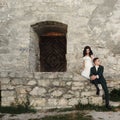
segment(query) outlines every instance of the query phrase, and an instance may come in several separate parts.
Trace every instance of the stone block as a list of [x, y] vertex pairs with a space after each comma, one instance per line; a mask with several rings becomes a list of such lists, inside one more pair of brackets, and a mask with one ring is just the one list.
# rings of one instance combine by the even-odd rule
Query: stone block
[[48, 106], [51, 106], [56, 107], [58, 104], [58, 100], [56, 99], [48, 99]]
[[15, 75], [17, 78], [24, 78], [24, 72], [22, 71], [20, 72], [16, 72]]
[[76, 81], [82, 82], [83, 80], [83, 82], [86, 81], [88, 82], [88, 80], [84, 77], [81, 76], [79, 72], [79, 74], [74, 73], [74, 75], [73, 80]]
[[45, 88], [42, 88], [37, 87], [33, 88], [33, 89], [30, 93], [30, 95], [37, 96], [44, 96], [46, 92], [47, 92]]
[[49, 87], [52, 83], [52, 81], [48, 79], [43, 79], [41, 80], [36, 80], [38, 81], [38, 85], [44, 87]]
[[33, 86], [37, 84], [38, 83], [34, 80], [32, 80], [28, 82], [27, 85]]
[[43, 79], [57, 79], [58, 77], [57, 78], [58, 73], [48, 72], [50, 73], [44, 73], [43, 75]]
[[41, 73], [39, 72], [35, 72], [34, 74], [34, 78], [38, 80], [42, 79], [41, 78]]
[[79, 91], [75, 91], [74, 94], [75, 97], [80, 97], [80, 92]]
[[30, 101], [30, 105], [34, 107], [45, 107], [46, 105], [46, 99], [44, 98], [32, 98], [31, 96]]
[[14, 78], [15, 76], [15, 72], [10, 72], [8, 75], [9, 77]]
[[2, 97], [8, 97], [15, 96], [15, 91], [2, 91], [1, 94]]
[[4, 77], [8, 77], [8, 72], [4, 71], [5, 72], [0, 72], [0, 76], [4, 78]]
[[90, 104], [99, 105], [103, 105], [103, 100], [101, 96], [93, 96], [89, 97], [89, 102]]
[[89, 91], [85, 92], [81, 92], [81, 97], [86, 97], [96, 95], [96, 91]]
[[80, 103], [84, 105], [87, 104], [88, 104], [88, 98], [86, 97], [82, 98], [80, 98]]
[[24, 72], [23, 76], [26, 78], [33, 78], [34, 74], [35, 73], [29, 72]]
[[84, 86], [84, 82], [73, 82], [73, 86], [78, 86], [76, 87]]
[[53, 81], [52, 84], [54, 86], [59, 86], [60, 85], [60, 81], [56, 80], [57, 81]]
[[68, 104], [68, 100], [67, 100], [63, 98], [59, 100], [58, 103], [59, 106], [67, 106]]
[[27, 80], [26, 80], [23, 78], [15, 78], [11, 80], [11, 84], [14, 85], [27, 85]]
[[110, 105], [115, 107], [119, 107], [120, 106], [120, 102], [116, 102], [110, 101]]
[[60, 80], [59, 86], [62, 87], [66, 87], [66, 83], [63, 79], [61, 82]]
[[1, 105], [4, 106], [11, 106], [15, 101], [15, 100], [14, 96], [10, 96], [8, 97], [3, 97], [2, 100]]
[[72, 84], [72, 82], [67, 82], [66, 85], [71, 86]]
[[79, 102], [79, 98], [73, 98], [69, 100], [68, 105], [69, 105], [73, 106], [78, 104]]
[[12, 90], [16, 87], [9, 84], [6, 85], [2, 85], [1, 88], [2, 91], [8, 90]]
[[1, 84], [7, 84], [11, 81], [10, 80], [9, 78], [0, 78]]
[[63, 98], [68, 99], [70, 99], [74, 97], [74, 95], [70, 94], [65, 94], [63, 97]]
[[78, 87], [80, 86], [72, 86], [72, 90], [76, 90], [80, 91], [80, 90], [84, 89], [84, 86]]
[[56, 90], [54, 91], [50, 94], [54, 97], [60, 97], [63, 93], [64, 92], [60, 90]]
[[26, 94], [27, 92], [25, 87], [18, 87], [17, 86], [16, 91], [18, 95], [21, 94]]
[[71, 80], [73, 77], [73, 73], [72, 72], [70, 73], [71, 72], [68, 72], [64, 73], [58, 74], [58, 78], [62, 80]]

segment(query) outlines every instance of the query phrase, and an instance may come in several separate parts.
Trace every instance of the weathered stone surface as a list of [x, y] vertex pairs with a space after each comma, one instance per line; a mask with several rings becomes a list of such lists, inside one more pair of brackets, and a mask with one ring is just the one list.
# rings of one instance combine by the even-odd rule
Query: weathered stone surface
[[2, 85], [1, 88], [2, 91], [7, 89], [8, 90], [12, 90], [16, 87], [9, 84], [6, 85]]
[[72, 90], [78, 90], [81, 89], [79, 88], [84, 89], [84, 86], [78, 87], [80, 86], [72, 86]]
[[3, 77], [8, 77], [8, 72], [0, 72], [0, 76]]
[[69, 94], [65, 94], [63, 97], [67, 99], [69, 99], [73, 97], [75, 95]]
[[52, 85], [53, 83], [53, 86], [59, 86], [60, 84], [60, 82], [58, 81], [53, 81]]
[[72, 105], [70, 106], [77, 105], [79, 103], [79, 99], [75, 98], [71, 99], [70, 99], [68, 103], [68, 105]]
[[23, 78], [19, 78], [21, 79], [16, 78], [14, 79], [10, 82], [14, 85], [24, 85], [28, 82]]
[[46, 93], [46, 89], [44, 88], [34, 87], [36, 88], [32, 88], [34, 89], [30, 92], [31, 95], [36, 96], [42, 96]]
[[80, 99], [80, 103], [84, 105], [89, 103], [88, 98], [85, 97]]
[[10, 81], [10, 79], [8, 78], [0, 78], [1, 83], [4, 84], [8, 84]]
[[91, 96], [96, 94], [96, 91], [91, 91], [93, 92], [90, 91], [86, 91], [88, 92], [81, 92], [81, 97], [86, 97]]
[[110, 105], [116, 107], [120, 106], [120, 102], [114, 102], [110, 101]]
[[16, 88], [16, 91], [18, 95], [22, 94], [26, 94], [27, 92], [26, 88], [21, 86], [21, 87]]
[[2, 105], [5, 106], [11, 106], [11, 104], [15, 102], [15, 97], [14, 96], [10, 96], [8, 97], [4, 97], [2, 100]]
[[[18, 72], [25, 71], [30, 71], [34, 72], [40, 69], [40, 64], [37, 63], [38, 62], [40, 50], [38, 44], [39, 39], [35, 32], [31, 30], [30, 25], [32, 25], [42, 21], [47, 21], [49, 20], [54, 21], [58, 21], [64, 23], [68, 25], [67, 38], [69, 40], [67, 43], [67, 52], [66, 56], [67, 60], [67, 71], [74, 72], [80, 74], [82, 64], [82, 52], [83, 48], [86, 44], [91, 46], [95, 54], [101, 57], [107, 70], [109, 67], [108, 64], [115, 65], [116, 69], [107, 71], [107, 74], [112, 73], [114, 76], [120, 68], [117, 68], [117, 65], [113, 58], [110, 61], [110, 57], [114, 57], [114, 59], [118, 58], [120, 52], [119, 49], [119, 30], [120, 32], [119, 25], [119, 1], [115, 0], [103, 0], [81, 1], [77, 0], [73, 1], [63, 0], [65, 1], [59, 1], [55, 0], [54, 2], [50, 1], [49, 2], [36, 0], [35, 4], [32, 0], [28, 2], [26, 0], [22, 2], [18, 0], [18, 2], [13, 1], [11, 2], [9, 1], [5, 2], [9, 5], [2, 5], [2, 9], [1, 13], [0, 24], [1, 28], [0, 33], [0, 47], [2, 54], [1, 53], [0, 71], [20, 71]], [[57, 74], [51, 74], [45, 73], [43, 78], [48, 78], [52, 79], [57, 77]], [[63, 76], [61, 73], [62, 77], [58, 76], [62, 79], [71, 79], [73, 76], [69, 74]], [[81, 80], [82, 76], [80, 79], [75, 76], [74, 80]], [[6, 10], [8, 6], [10, 10], [8, 11]], [[107, 54], [111, 52], [113, 56]], [[35, 76], [39, 79], [40, 76]], [[18, 11], [19, 8], [23, 8]], [[39, 66], [36, 67], [36, 64]], [[114, 56], [115, 53], [115, 58]]]
[[38, 85], [44, 87], [49, 87], [51, 83], [51, 81], [46, 79], [42, 80], [38, 80]]
[[64, 93], [62, 91], [58, 90], [55, 91], [50, 94], [54, 96], [54, 97], [58, 97], [62, 95]]
[[67, 106], [68, 102], [66, 99], [63, 98], [59, 100], [58, 103], [59, 106]]
[[30, 105], [34, 107], [42, 107], [46, 106], [46, 99], [42, 98], [30, 98]]
[[89, 103], [96, 105], [103, 105], [103, 101], [101, 96], [91, 96], [89, 99]]
[[10, 72], [8, 75], [9, 77], [14, 78], [15, 76], [15, 72]]
[[84, 82], [73, 82], [73, 86], [81, 86], [79, 87], [84, 86]]
[[33, 81], [34, 80], [30, 81], [29, 80], [28, 85], [36, 85], [37, 82], [35, 80]]
[[4, 97], [10, 97], [8, 96], [12, 97], [10, 96], [15, 96], [15, 91], [2, 91], [1, 96]]
[[[35, 0], [28, 0], [30, 1], [25, 0], [21, 2], [21, 0], [2, 0], [0, 3], [0, 68], [0, 80], [2, 84], [1, 86], [2, 92], [2, 98], [5, 104], [11, 105], [10, 104], [7, 97], [13, 96], [20, 97], [25, 97], [26, 91], [32, 98], [36, 97], [32, 103], [39, 108], [47, 107], [48, 99], [50, 98], [54, 100], [48, 100], [50, 105], [48, 108], [59, 106], [70, 106], [76, 104], [76, 99], [80, 98], [83, 104], [88, 103], [87, 98], [90, 103], [97, 102], [95, 103], [101, 102], [101, 97], [95, 97], [96, 90], [94, 85], [90, 84], [89, 80], [86, 79], [80, 75], [82, 70], [83, 55], [82, 54], [84, 46], [88, 45], [92, 48], [94, 55], [101, 59], [105, 69], [104, 72], [105, 77], [109, 77], [107, 83], [110, 90], [114, 88], [120, 88], [120, 76], [118, 71], [120, 71], [120, 48], [119, 50], [120, 42], [120, 24], [119, 20], [120, 16], [120, 0], [55, 0]], [[32, 25], [39, 23], [39, 28], [41, 28], [41, 22], [45, 21], [57, 21], [61, 23], [66, 24], [67, 28], [66, 38], [67, 40], [66, 58], [67, 66], [66, 64], [67, 72], [40, 72], [41, 64], [40, 52], [39, 40], [40, 42], [39, 35], [33, 29]], [[103, 93], [102, 89], [100, 86], [101, 96]], [[59, 98], [61, 100], [55, 100]], [[56, 102], [52, 104], [52, 101]], [[93, 98], [90, 97], [93, 96]]]
[[58, 102], [57, 103], [57, 99], [48, 99], [48, 106], [57, 106]]
[[66, 85], [70, 86], [72, 83], [73, 82], [67, 82]]
[[[27, 98], [29, 100], [31, 105], [35, 107], [36, 109], [40, 109], [44, 108], [45, 109], [56, 108], [56, 107], [60, 108], [73, 106], [79, 103], [79, 102], [83, 104], [89, 104], [87, 103], [101, 105], [103, 104], [102, 96], [104, 93], [102, 89], [101, 85], [99, 85], [100, 91], [100, 96], [95, 96], [96, 94], [96, 89], [94, 85], [87, 81], [77, 81], [73, 79], [74, 80], [67, 81], [55, 79], [43, 79], [43, 78], [38, 80], [30, 78], [26, 76], [26, 78], [22, 78], [10, 77], [4, 77], [0, 79], [6, 80], [2, 83], [1, 89], [2, 91], [2, 105], [9, 105], [13, 103], [16, 104], [22, 104], [26, 102], [27, 102]], [[120, 84], [119, 86], [120, 81], [118, 80], [112, 80], [110, 79], [107, 81], [110, 91], [114, 88], [120, 88]], [[3, 101], [4, 99], [4, 103]], [[8, 101], [9, 99], [9, 103]]]

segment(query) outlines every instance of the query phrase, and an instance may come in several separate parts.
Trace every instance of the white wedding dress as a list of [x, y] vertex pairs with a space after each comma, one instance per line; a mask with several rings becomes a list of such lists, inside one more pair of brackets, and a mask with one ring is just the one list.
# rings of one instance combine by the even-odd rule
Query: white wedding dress
[[84, 69], [81, 73], [82, 76], [88, 79], [90, 79], [89, 74], [90, 76], [90, 69], [93, 65], [92, 58], [88, 56], [84, 56], [83, 58], [84, 64]]

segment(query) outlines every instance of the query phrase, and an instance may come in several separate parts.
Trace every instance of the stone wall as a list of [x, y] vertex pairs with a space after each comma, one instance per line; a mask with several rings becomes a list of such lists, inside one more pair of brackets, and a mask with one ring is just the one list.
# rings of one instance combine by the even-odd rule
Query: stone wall
[[[33, 39], [37, 40], [36, 34], [31, 32], [31, 25], [44, 21], [57, 21], [68, 25], [67, 36], [67, 52], [66, 56], [67, 60], [67, 72], [73, 72], [80, 73], [81, 69], [82, 55], [82, 51], [85, 45], [90, 45], [92, 48], [95, 56], [99, 56], [102, 60], [103, 65], [105, 66], [106, 70], [105, 72], [107, 76], [114, 76], [119, 75], [120, 67], [120, 51], [119, 47], [120, 43], [120, 29], [119, 25], [120, 9], [120, 0], [28, 0], [0, 0], [0, 71], [31, 71], [35, 72], [35, 67], [34, 67], [36, 60], [34, 53], [35, 50], [38, 46], [31, 45], [30, 43], [34, 43]], [[39, 67], [39, 62], [38, 65]]]
[[[96, 96], [96, 90], [94, 86], [90, 82], [79, 75], [78, 74], [68, 73], [41, 73], [38, 72], [34, 73], [16, 73], [10, 72], [2, 73], [1, 71], [0, 78], [1, 82], [2, 80], [1, 86], [2, 104], [3, 106], [7, 106], [21, 104], [27, 104], [37, 109], [44, 109], [57, 108], [61, 108], [72, 107], [80, 102], [80, 103], [85, 104], [89, 103], [92, 104], [102, 105], [104, 104], [102, 98], [103, 92], [101, 89], [101, 94], [100, 96]], [[112, 79], [107, 78], [107, 80], [108, 86], [110, 91], [114, 88], [120, 88], [120, 81], [116, 79], [117, 78], [110, 80]]]
[[[82, 63], [82, 53], [84, 46], [88, 45], [91, 46], [95, 56], [98, 56], [102, 61], [102, 63], [105, 67], [105, 76], [108, 81], [109, 89], [116, 87], [120, 88], [120, 81], [119, 83], [120, 73], [120, 48], [119, 50], [120, 42], [120, 24], [119, 20], [120, 16], [120, 0], [28, 0], [0, 0], [0, 74], [0, 78], [2, 94], [2, 105], [9, 105], [12, 103], [20, 103], [29, 99], [31, 105], [35, 107], [45, 108], [48, 107], [67, 107], [77, 104], [79, 100], [82, 104], [83, 103], [93, 102], [102, 104], [102, 98], [94, 96], [95, 94], [95, 87], [86, 80], [80, 76], [81, 69]], [[67, 32], [67, 52], [66, 56], [67, 62], [67, 73], [37, 73], [36, 70], [39, 69], [40, 64], [38, 60], [40, 56], [35, 53], [40, 54], [38, 43], [39, 40], [37, 34], [33, 30], [31, 26], [37, 23], [43, 22], [45, 21], [53, 21], [62, 23], [68, 25]], [[35, 66], [37, 63], [37, 69]]]

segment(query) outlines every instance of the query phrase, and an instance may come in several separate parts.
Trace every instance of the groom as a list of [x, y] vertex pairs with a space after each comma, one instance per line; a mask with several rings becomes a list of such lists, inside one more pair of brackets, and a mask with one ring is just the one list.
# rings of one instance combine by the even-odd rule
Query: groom
[[91, 68], [90, 72], [90, 76], [91, 84], [92, 82], [95, 86], [97, 90], [96, 93], [98, 96], [100, 92], [99, 86], [98, 88], [98, 84], [102, 84], [101, 85], [104, 91], [105, 95], [106, 108], [108, 109], [112, 109], [111, 108], [109, 105], [109, 94], [107, 86], [106, 81], [103, 75], [104, 67], [100, 65], [100, 61], [99, 58], [94, 58], [93, 60], [94, 66]]

